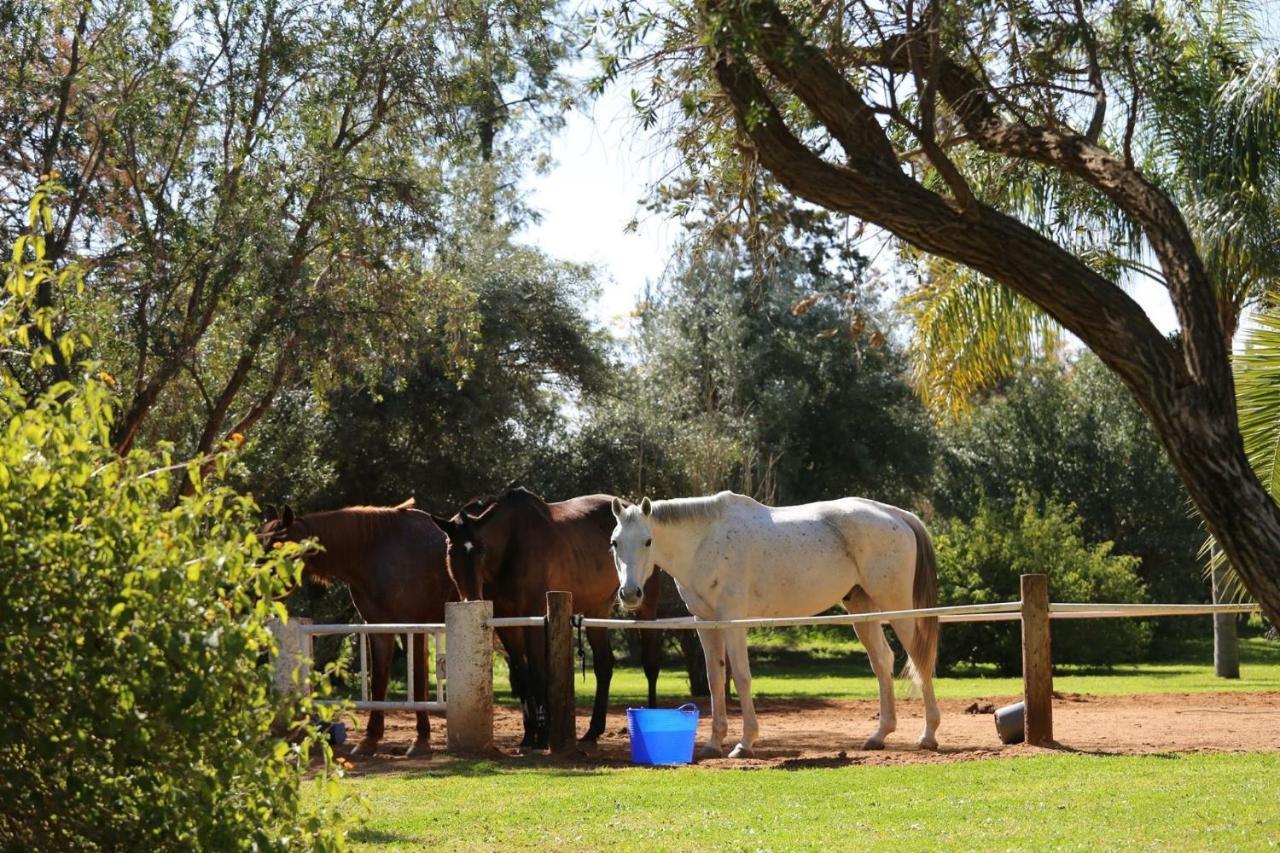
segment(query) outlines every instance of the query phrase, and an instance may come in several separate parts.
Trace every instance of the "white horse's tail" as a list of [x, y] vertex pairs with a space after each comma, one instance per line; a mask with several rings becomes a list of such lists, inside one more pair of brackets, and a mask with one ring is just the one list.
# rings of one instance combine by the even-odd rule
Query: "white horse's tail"
[[[938, 585], [936, 553], [931, 538], [922, 522], [914, 514], [904, 513], [904, 518], [915, 534], [917, 542], [917, 556], [913, 590], [913, 607], [919, 609], [936, 607], [938, 603]], [[918, 687], [924, 677], [932, 678], [936, 667], [939, 637], [939, 621], [936, 616], [915, 619], [915, 630], [908, 660], [901, 673], [901, 678], [909, 678]]]

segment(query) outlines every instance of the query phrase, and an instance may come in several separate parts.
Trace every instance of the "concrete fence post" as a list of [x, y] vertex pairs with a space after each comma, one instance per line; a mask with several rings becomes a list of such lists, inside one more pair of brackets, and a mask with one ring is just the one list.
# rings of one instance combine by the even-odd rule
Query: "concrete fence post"
[[494, 713], [493, 702], [493, 632], [487, 623], [494, 613], [491, 601], [447, 602], [445, 609], [448, 692], [446, 704], [447, 745], [450, 752], [484, 753], [493, 750]]
[[[1215, 673], [1218, 678], [1240, 679], [1239, 650], [1237, 628], [1237, 615], [1233, 613], [1218, 613], [1213, 615], [1213, 649]], [[1214, 604], [1230, 603], [1225, 593], [1228, 573], [1226, 565], [1220, 565], [1211, 573], [1211, 599]]]
[[283, 695], [309, 692], [311, 656], [307, 641], [308, 637], [303, 634], [302, 626], [313, 622], [308, 618], [291, 616], [286, 623], [274, 618], [269, 620], [268, 627], [276, 641], [277, 649], [273, 662], [273, 681], [277, 692]]
[[1043, 746], [1053, 743], [1052, 700], [1052, 661], [1051, 650], [1048, 576], [1041, 574], [1028, 574], [1020, 576], [1023, 672], [1025, 713], [1025, 741], [1030, 745]]
[[576, 748], [576, 722], [572, 612], [573, 608], [571, 592], [547, 591], [546, 596], [547, 609], [546, 613], [548, 692], [548, 727], [549, 746], [554, 755], [569, 752]]

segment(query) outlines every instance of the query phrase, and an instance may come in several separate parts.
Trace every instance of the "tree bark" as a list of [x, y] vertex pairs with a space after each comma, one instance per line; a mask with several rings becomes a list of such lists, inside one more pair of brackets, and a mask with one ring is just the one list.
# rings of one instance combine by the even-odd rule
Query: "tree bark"
[[[977, 270], [1034, 302], [1077, 336], [1121, 378], [1147, 414], [1211, 532], [1271, 621], [1280, 624], [1280, 509], [1258, 481], [1246, 459], [1239, 430], [1223, 319], [1194, 243], [1176, 204], [1137, 170], [1077, 133], [1003, 121], [992, 106], [994, 97], [974, 74], [948, 58], [931, 57], [928, 66], [937, 70], [937, 90], [978, 145], [991, 152], [1048, 166], [1092, 185], [1141, 226], [1161, 266], [1182, 327], [1176, 347], [1161, 335], [1141, 308], [1122, 289], [1055, 242], [1012, 217], [984, 204], [965, 205], [937, 194], [903, 172], [890, 139], [866, 100], [824, 52], [809, 43], [772, 0], [702, 0], [699, 7], [715, 77], [730, 102], [744, 147], [790, 191], [812, 203], [874, 223], [915, 247]], [[756, 69], [762, 67], [787, 91], [799, 98], [844, 150], [846, 160], [837, 164], [815, 153], [791, 131]], [[912, 68], [911, 51], [926, 49], [909, 35], [867, 52], [862, 63], [900, 71]]]

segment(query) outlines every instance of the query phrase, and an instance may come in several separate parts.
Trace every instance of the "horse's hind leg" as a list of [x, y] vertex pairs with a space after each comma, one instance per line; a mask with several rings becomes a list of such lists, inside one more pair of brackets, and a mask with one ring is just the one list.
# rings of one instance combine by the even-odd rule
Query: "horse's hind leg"
[[726, 652], [734, 684], [738, 694], [743, 724], [743, 733], [740, 742], [730, 753], [730, 758], [752, 757], [753, 753], [753, 745], [758, 733], [758, 723], [754, 708], [751, 689], [751, 675], [749, 663], [746, 628], [732, 628], [725, 630]]
[[[891, 622], [896, 634], [908, 653], [917, 682], [920, 686], [925, 710], [925, 725], [918, 742], [920, 747], [926, 749], [937, 749], [936, 731], [940, 723], [940, 710], [934, 693], [932, 655], [926, 650], [917, 648], [917, 619], [899, 619]], [[921, 657], [930, 658], [922, 661]]]
[[727, 732], [727, 709], [725, 705], [725, 640], [721, 629], [698, 629], [698, 634], [703, 648], [710, 692], [710, 700], [712, 715], [712, 725], [711, 736], [699, 753], [699, 757], [719, 757], [723, 755], [722, 744]]
[[[428, 694], [427, 642], [425, 634], [411, 634], [413, 652], [413, 671], [414, 685], [413, 700], [417, 702], [425, 701]], [[406, 754], [410, 757], [419, 757], [431, 755], [432, 750], [430, 744], [430, 721], [427, 711], [418, 711], [416, 715], [417, 725], [417, 738]]]
[[[867, 652], [870, 663], [878, 683], [880, 711], [877, 730], [864, 742], [863, 750], [883, 750], [885, 737], [896, 729], [896, 713], [893, 689], [893, 670], [894, 656], [880, 625], [875, 622], [854, 623], [854, 631]], [[869, 597], [858, 587], [843, 602], [850, 612], [870, 612], [873, 606]]]
[[[374, 701], [385, 701], [392, 655], [394, 647], [394, 636], [389, 634], [372, 634], [367, 636], [371, 654], [371, 696]], [[376, 754], [378, 745], [385, 732], [384, 711], [376, 710], [370, 712], [364, 737], [353, 751], [354, 755], [367, 756]]]
[[609, 640], [608, 630], [603, 628], [589, 628], [586, 632], [592, 651], [593, 670], [596, 680], [596, 689], [591, 720], [587, 731], [581, 740], [585, 743], [594, 744], [605, 729], [608, 698], [615, 659]]

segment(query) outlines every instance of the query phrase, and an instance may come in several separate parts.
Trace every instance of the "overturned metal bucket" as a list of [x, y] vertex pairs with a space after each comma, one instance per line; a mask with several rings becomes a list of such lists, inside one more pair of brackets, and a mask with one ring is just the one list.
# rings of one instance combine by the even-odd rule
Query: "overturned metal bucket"
[[994, 712], [994, 716], [997, 733], [1002, 743], [1007, 744], [1015, 744], [1023, 742], [1025, 738], [1025, 706], [1023, 702], [1018, 702], [998, 709]]

